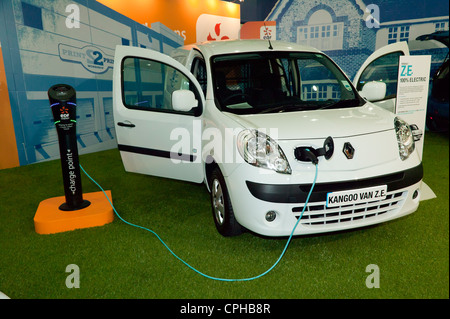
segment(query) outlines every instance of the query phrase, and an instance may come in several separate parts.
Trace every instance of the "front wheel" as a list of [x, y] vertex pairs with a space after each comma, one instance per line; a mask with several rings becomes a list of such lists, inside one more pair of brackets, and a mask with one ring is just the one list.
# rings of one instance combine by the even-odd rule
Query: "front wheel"
[[218, 168], [215, 168], [211, 175], [210, 181], [212, 213], [217, 230], [222, 236], [228, 237], [240, 235], [243, 231], [242, 226], [236, 221], [226, 185], [223, 175]]

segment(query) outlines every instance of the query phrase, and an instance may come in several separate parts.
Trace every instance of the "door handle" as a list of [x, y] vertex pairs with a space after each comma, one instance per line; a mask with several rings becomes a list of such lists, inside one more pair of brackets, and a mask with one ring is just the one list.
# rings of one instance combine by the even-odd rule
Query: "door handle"
[[116, 123], [119, 125], [117, 126], [128, 127], [135, 127], [135, 125], [127, 121], [128, 122], [120, 122]]

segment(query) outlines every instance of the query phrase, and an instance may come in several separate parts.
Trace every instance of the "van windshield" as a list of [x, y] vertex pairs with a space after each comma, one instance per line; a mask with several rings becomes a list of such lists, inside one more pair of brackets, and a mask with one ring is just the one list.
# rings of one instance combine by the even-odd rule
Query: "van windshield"
[[240, 114], [251, 114], [311, 110], [330, 108], [338, 108], [353, 107], [363, 105], [364, 101], [360, 97], [344, 75], [329, 58], [322, 54], [301, 52], [255, 52], [216, 56], [211, 58], [215, 101], [220, 110]]

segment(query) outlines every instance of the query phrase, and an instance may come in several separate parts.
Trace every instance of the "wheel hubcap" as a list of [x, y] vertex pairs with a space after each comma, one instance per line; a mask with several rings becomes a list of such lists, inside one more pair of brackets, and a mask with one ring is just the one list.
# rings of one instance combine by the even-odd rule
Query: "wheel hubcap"
[[214, 215], [217, 222], [221, 225], [223, 224], [225, 216], [223, 191], [219, 181], [215, 178], [213, 182], [212, 193], [212, 202], [214, 211]]

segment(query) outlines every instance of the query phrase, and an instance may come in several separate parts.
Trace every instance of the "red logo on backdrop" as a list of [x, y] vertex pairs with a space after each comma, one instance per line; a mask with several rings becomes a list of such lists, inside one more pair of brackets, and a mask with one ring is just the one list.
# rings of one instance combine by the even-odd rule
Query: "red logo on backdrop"
[[217, 37], [218, 38], [214, 38], [211, 36], [211, 32], [208, 34], [207, 39], [208, 41], [225, 40], [229, 39], [229, 37], [225, 35], [225, 36], [220, 37], [221, 29], [220, 27], [221, 23], [217, 23], [215, 26], [215, 33]]

